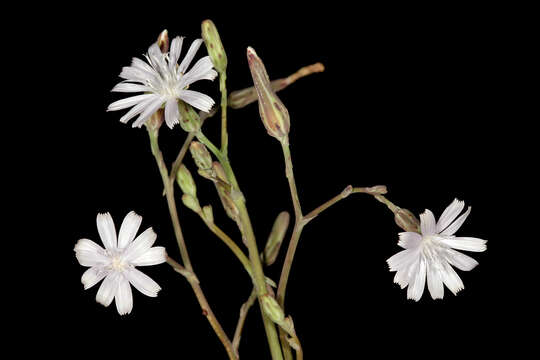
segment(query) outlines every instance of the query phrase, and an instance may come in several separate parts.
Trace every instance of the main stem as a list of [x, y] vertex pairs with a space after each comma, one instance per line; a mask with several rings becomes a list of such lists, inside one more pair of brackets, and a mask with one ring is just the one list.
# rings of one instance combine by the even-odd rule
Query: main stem
[[[148, 129], [151, 145], [151, 149], [157, 163], [162, 179], [165, 190], [169, 211], [175, 234], [180, 251], [184, 267], [189, 271], [194, 274], [193, 269], [185, 243], [182, 232], [178, 216], [174, 194], [174, 183], [169, 180], [168, 171], [158, 144], [158, 134], [157, 130]], [[238, 358], [235, 354], [232, 344], [214, 314], [198, 282], [193, 280], [188, 280], [195, 294], [204, 315], [208, 321], [225, 348], [230, 360], [237, 360]]]

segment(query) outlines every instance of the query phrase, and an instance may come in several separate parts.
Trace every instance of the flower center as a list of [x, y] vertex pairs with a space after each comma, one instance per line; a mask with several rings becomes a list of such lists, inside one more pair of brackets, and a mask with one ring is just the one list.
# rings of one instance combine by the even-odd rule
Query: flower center
[[113, 256], [112, 258], [111, 265], [112, 269], [117, 271], [121, 271], [125, 269], [126, 265], [126, 264], [120, 256]]

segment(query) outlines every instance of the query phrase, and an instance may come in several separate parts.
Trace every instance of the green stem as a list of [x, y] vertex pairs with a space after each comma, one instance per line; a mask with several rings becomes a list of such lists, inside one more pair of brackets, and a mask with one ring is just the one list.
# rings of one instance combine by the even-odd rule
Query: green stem
[[178, 216], [174, 194], [174, 188], [173, 183], [169, 181], [169, 176], [168, 171], [158, 144], [158, 134], [157, 130], [148, 129], [150, 140], [152, 153], [156, 160], [162, 179], [165, 190], [169, 211], [175, 234], [180, 251], [184, 267], [188, 271], [194, 276], [187, 278], [195, 294], [201, 308], [203, 314], [207, 319], [214, 331], [225, 348], [230, 360], [238, 360], [233, 348], [231, 342], [224, 331], [221, 325], [215, 316], [200, 286], [192, 266], [182, 232]]
[[219, 77], [220, 81], [221, 101], [221, 115], [222, 119], [221, 136], [221, 151], [226, 158], [228, 155], [228, 143], [227, 120], [227, 99], [226, 76], [226, 72], [221, 72]]
[[261, 298], [267, 293], [265, 278], [255, 237], [249, 215], [245, 205], [245, 201], [230, 163], [227, 155], [224, 154], [199, 130], [196, 135], [199, 141], [205, 145], [218, 159], [222, 166], [232, 186], [233, 200], [239, 211], [239, 220], [241, 224], [241, 230], [248, 248], [253, 275], [254, 285], [256, 289], [267, 338], [273, 360], [283, 360], [280, 345], [275, 325], [270, 318], [265, 315]]

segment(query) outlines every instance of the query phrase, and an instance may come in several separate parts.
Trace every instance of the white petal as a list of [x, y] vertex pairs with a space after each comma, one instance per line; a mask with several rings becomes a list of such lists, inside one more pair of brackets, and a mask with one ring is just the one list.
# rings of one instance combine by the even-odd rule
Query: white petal
[[422, 240], [422, 236], [419, 234], [415, 232], [403, 232], [399, 233], [399, 239], [398, 245], [406, 249], [415, 248], [419, 246]]
[[170, 50], [169, 55], [169, 68], [172, 73], [175, 69], [176, 65], [180, 56], [184, 37], [176, 36], [171, 42]]
[[152, 91], [152, 88], [149, 87], [144, 85], [131, 83], [123, 82], [122, 82], [118, 84], [110, 91], [115, 92], [127, 92], [125, 93], [134, 92], [145, 92]]
[[115, 227], [112, 217], [108, 212], [103, 214], [98, 214], [96, 221], [99, 235], [106, 249], [115, 249], [117, 246], [117, 239]]
[[460, 252], [456, 251], [452, 249], [446, 249], [446, 260], [452, 265], [463, 271], [469, 271], [478, 265], [477, 261], [471, 257]]
[[463, 214], [443, 231], [439, 234], [444, 235], [453, 235], [462, 225], [470, 213], [471, 211], [471, 207], [469, 206], [466, 212]]
[[213, 70], [213, 65], [211, 60], [209, 56], [205, 56], [197, 61], [197, 63], [193, 66], [191, 70], [186, 73], [182, 78], [183, 88], [199, 80], [205, 79], [209, 80], [213, 80], [217, 76], [217, 72]]
[[122, 99], [114, 102], [109, 105], [107, 111], [114, 111], [124, 109], [138, 104], [150, 98], [156, 96], [152, 94], [144, 94], [142, 95], [138, 95]]
[[109, 272], [102, 266], [94, 266], [86, 270], [82, 276], [81, 281], [84, 286], [85, 290], [90, 288], [96, 284], [104, 278]]
[[157, 97], [156, 99], [148, 104], [144, 110], [134, 122], [133, 121], [132, 127], [141, 127], [148, 119], [151, 115], [152, 115], [162, 106], [165, 101], [165, 99], [161, 97]]
[[138, 257], [132, 260], [131, 263], [135, 266], [147, 266], [160, 264], [166, 262], [167, 258], [167, 255], [164, 247], [153, 247], [148, 250]]
[[179, 64], [178, 72], [184, 74], [186, 69], [188, 68], [196, 53], [203, 41], [202, 39], [195, 39], [197, 40], [193, 41], [186, 55], [180, 65]]
[[165, 121], [168, 127], [172, 129], [174, 125], [179, 123], [179, 118], [180, 116], [178, 106], [178, 102], [175, 98], [167, 100], [165, 107]]
[[396, 271], [401, 269], [410, 264], [418, 259], [419, 251], [418, 249], [407, 249], [399, 252], [388, 259], [387, 258], [387, 262], [390, 268], [390, 271]]
[[203, 111], [208, 112], [210, 111], [215, 102], [212, 98], [202, 93], [190, 90], [183, 90], [178, 92], [178, 97], [182, 100], [196, 108]]
[[421, 229], [422, 235], [427, 235], [434, 234], [436, 231], [436, 225], [435, 218], [433, 214], [430, 210], [426, 209], [424, 213], [420, 214]]
[[445, 261], [441, 261], [442, 267], [440, 274], [444, 283], [450, 290], [455, 296], [458, 292], [464, 288], [463, 282], [451, 266]]
[[117, 291], [118, 286], [119, 274], [114, 271], [106, 276], [99, 289], [96, 296], [96, 301], [101, 304], [105, 306], [109, 306], [113, 299]]
[[153, 67], [159, 71], [162, 76], [164, 76], [168, 73], [167, 69], [167, 65], [165, 59], [165, 57], [161, 50], [157, 44], [158, 43], [153, 43], [148, 50], [148, 57]]
[[132, 66], [128, 67], [123, 67], [121, 72], [119, 76], [120, 77], [127, 80], [137, 82], [146, 83], [151, 77], [148, 72], [137, 67], [133, 67]]
[[135, 268], [129, 269], [129, 271], [125, 273], [130, 283], [139, 291], [145, 295], [152, 297], [156, 297], [158, 292], [161, 290], [160, 286], [153, 280], [149, 277], [140, 271]]
[[455, 249], [476, 252], [482, 252], [488, 249], [486, 245], [487, 241], [482, 239], [470, 237], [441, 237], [441, 242], [448, 246]]
[[157, 237], [155, 233], [152, 228], [148, 228], [135, 239], [127, 248], [124, 253], [124, 258], [127, 262], [137, 258], [142, 255], [150, 249], [154, 243]]
[[119, 233], [118, 240], [118, 248], [121, 249], [125, 248], [132, 242], [135, 237], [140, 225], [142, 221], [142, 217], [138, 215], [133, 211], [129, 212], [123, 220]]
[[416, 301], [419, 301], [424, 291], [426, 279], [426, 263], [423, 257], [421, 257], [414, 272], [414, 279], [412, 283], [413, 284], [409, 283], [407, 294], [407, 299], [412, 299]]
[[129, 314], [131, 312], [133, 305], [133, 300], [131, 288], [129, 281], [123, 275], [119, 281], [117, 290], [115, 296], [115, 301], [118, 313], [121, 315]]
[[120, 122], [125, 123], [127, 123], [130, 119], [144, 111], [149, 105], [155, 101], [155, 99], [159, 99], [160, 97], [159, 95], [153, 94], [147, 94], [145, 95], [138, 95], [141, 96], [147, 96], [147, 98], [137, 104], [131, 109], [123, 116], [120, 118]]
[[395, 276], [394, 279], [394, 283], [396, 283], [400, 285], [401, 289], [403, 289], [409, 285], [410, 274], [411, 268], [415, 266], [417, 264], [413, 263], [408, 266], [406, 266], [397, 271]]
[[440, 272], [442, 267], [439, 261], [427, 258], [427, 269], [426, 267], [427, 274], [427, 279], [428, 289], [433, 299], [442, 299], [444, 296], [444, 287]]
[[105, 255], [105, 250], [93, 241], [86, 239], [81, 239], [76, 243], [74, 250], [76, 253], [76, 257], [79, 262], [82, 266], [92, 266], [107, 265], [110, 261], [109, 257]]
[[460, 214], [464, 207], [464, 202], [457, 199], [454, 199], [452, 203], [445, 209], [443, 213], [440, 217], [437, 223], [437, 233], [439, 233], [448, 227], [453, 220]]

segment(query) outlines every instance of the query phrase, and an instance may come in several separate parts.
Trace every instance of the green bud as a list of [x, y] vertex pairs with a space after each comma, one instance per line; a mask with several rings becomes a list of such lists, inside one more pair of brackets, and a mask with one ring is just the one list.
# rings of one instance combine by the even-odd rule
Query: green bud
[[187, 132], [194, 132], [200, 129], [201, 121], [200, 123], [200, 118], [197, 112], [193, 109], [191, 105], [188, 104], [183, 101], [179, 101], [178, 105], [180, 116], [180, 124], [183, 130]]
[[215, 68], [219, 73], [223, 73], [226, 71], [227, 63], [227, 59], [225, 51], [220, 38], [219, 34], [215, 25], [211, 20], [204, 20], [201, 25], [202, 35], [209, 55]]
[[259, 110], [261, 118], [268, 134], [283, 142], [288, 141], [288, 135], [290, 127], [290, 120], [288, 112], [286, 108], [272, 89], [265, 67], [262, 61], [251, 47], [248, 47], [247, 54], [249, 66], [257, 94], [258, 98]]
[[279, 214], [275, 221], [273, 225], [272, 230], [267, 241], [264, 251], [264, 261], [266, 265], [272, 265], [275, 261], [279, 252], [280, 247], [282, 243], [289, 224], [290, 217], [289, 213], [284, 211]]
[[211, 205], [207, 205], [202, 208], [202, 209], [205, 220], [211, 223], [215, 222], [214, 221], [213, 213]]
[[419, 220], [415, 217], [413, 213], [407, 209], [399, 208], [395, 213], [395, 221], [397, 225], [401, 228], [406, 231], [413, 232], [420, 232], [420, 224]]
[[184, 194], [182, 197], [182, 201], [186, 207], [187, 207], [198, 214], [201, 210], [198, 200], [194, 197], [188, 194]]
[[168, 32], [166, 29], [162, 31], [158, 37], [157, 42], [158, 45], [162, 53], [167, 53], [169, 50], [169, 41]]
[[207, 170], [212, 168], [212, 158], [205, 145], [197, 141], [192, 141], [190, 145], [190, 151], [195, 162], [198, 168], [202, 170]]
[[178, 184], [184, 193], [192, 196], [196, 198], [196, 186], [193, 178], [190, 172], [184, 164], [181, 164], [177, 172], [177, 176], [176, 177]]
[[264, 312], [273, 322], [279, 325], [284, 324], [285, 316], [283, 311], [277, 302], [272, 296], [268, 295], [261, 296], [261, 300]]

